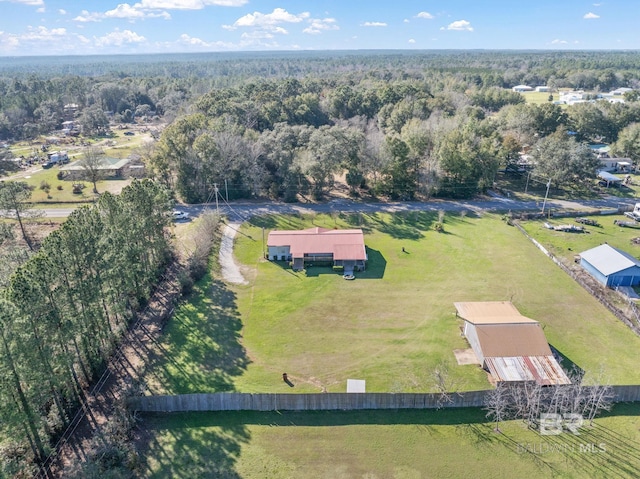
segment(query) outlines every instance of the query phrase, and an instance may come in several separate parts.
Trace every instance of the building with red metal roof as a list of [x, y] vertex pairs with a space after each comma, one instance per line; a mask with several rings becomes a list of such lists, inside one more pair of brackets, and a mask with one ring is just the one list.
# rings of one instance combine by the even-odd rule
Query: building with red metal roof
[[344, 267], [345, 271], [362, 270], [366, 267], [367, 256], [362, 229], [353, 229], [343, 230], [316, 227], [302, 230], [274, 230], [269, 233], [267, 245], [268, 249], [268, 259], [274, 261], [292, 261], [294, 269], [304, 269], [305, 265], [312, 263], [328, 263], [338, 267]]

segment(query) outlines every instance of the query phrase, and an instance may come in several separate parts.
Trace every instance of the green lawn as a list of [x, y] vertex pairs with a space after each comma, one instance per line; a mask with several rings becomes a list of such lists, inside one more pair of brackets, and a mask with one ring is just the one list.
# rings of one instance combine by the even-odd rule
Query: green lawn
[[[366, 379], [368, 392], [433, 391], [432, 371], [438, 364], [447, 364], [452, 380], [461, 391], [489, 388], [485, 373], [476, 365], [457, 366], [452, 350], [468, 347], [461, 334], [453, 303], [459, 301], [512, 300], [523, 314], [542, 322], [548, 341], [570, 361], [593, 374], [603, 369], [613, 384], [639, 383], [640, 375], [633, 352], [640, 350], [640, 339], [535, 248], [519, 231], [492, 215], [485, 218], [446, 216], [444, 234], [432, 230], [433, 216], [424, 212], [401, 215], [365, 215], [333, 219], [327, 216], [316, 216], [314, 224], [327, 227], [363, 226], [370, 260], [366, 273], [357, 274], [356, 281], [345, 281], [329, 268], [312, 267], [307, 272], [295, 273], [287, 266], [262, 259], [262, 228], [301, 228], [310, 225], [310, 219], [290, 217], [261, 218], [243, 227], [236, 243], [236, 253], [251, 284], [231, 287], [217, 280], [200, 282], [192, 300], [179, 308], [163, 339], [164, 355], [159, 359], [150, 382], [152, 393], [183, 393], [234, 390], [246, 392], [289, 392], [344, 391], [347, 378]], [[296, 387], [291, 390], [280, 377], [286, 371]]]
[[621, 227], [614, 224], [615, 220], [630, 221], [623, 215], [595, 215], [586, 217], [597, 221], [600, 227], [583, 225], [587, 233], [571, 233], [552, 230], [544, 227], [545, 222], [554, 226], [568, 224], [579, 225], [574, 218], [553, 218], [542, 221], [520, 221], [521, 225], [531, 236], [535, 238], [556, 256], [563, 258], [567, 261], [573, 261], [575, 255], [604, 243], [626, 251], [635, 256], [640, 256], [640, 246], [630, 240], [640, 237], [640, 229], [628, 228]]
[[[542, 322], [549, 342], [571, 361], [596, 374], [602, 368], [614, 384], [638, 383], [640, 376], [636, 362], [640, 340], [542, 254], [516, 229], [492, 214], [482, 218], [446, 216], [444, 234], [433, 231], [434, 216], [424, 212], [400, 215], [315, 216], [312, 223], [326, 227], [363, 227], [370, 260], [368, 270], [351, 283], [327, 268], [312, 268], [306, 273], [293, 273], [287, 266], [263, 260], [262, 229], [310, 227], [312, 218], [264, 216], [242, 227], [234, 249], [250, 285], [231, 287], [209, 275], [197, 285], [192, 299], [180, 306], [165, 332], [160, 354], [147, 377], [150, 393], [182, 393], [238, 390], [247, 392], [344, 391], [346, 378], [366, 378], [368, 391], [433, 391], [431, 372], [437, 364], [446, 363], [459, 389], [489, 388], [485, 374], [476, 366], [457, 366], [451, 350], [467, 347], [455, 319], [453, 301], [512, 300], [522, 313]], [[633, 477], [640, 466], [640, 405], [618, 405], [611, 414], [596, 420], [595, 428], [582, 428], [581, 435], [541, 436], [516, 420], [502, 425], [503, 434], [496, 434], [481, 409], [442, 410], [285, 413], [217, 413], [144, 416], [140, 441], [143, 476], [151, 478], [214, 477], [248, 478], [329, 477], [460, 478]], [[281, 374], [286, 371], [296, 385], [292, 390], [282, 382]], [[539, 222], [524, 225], [538, 235]], [[595, 232], [575, 239], [597, 238]]]
[[552, 93], [546, 92], [541, 92], [532, 91], [528, 92], [522, 92], [521, 94], [525, 99], [527, 103], [542, 104], [549, 103], [549, 94], [553, 95], [553, 100], [559, 100], [559, 94], [556, 92]]
[[[60, 169], [55, 166], [49, 169], [43, 169], [18, 181], [24, 181], [34, 187], [31, 199], [32, 202], [45, 204], [54, 203], [85, 202], [93, 201], [98, 197], [93, 192], [93, 186], [91, 182], [85, 181], [60, 180], [56, 177]], [[108, 179], [97, 181], [97, 188], [100, 193], [107, 191], [119, 192], [125, 186], [129, 184], [130, 180], [114, 180]], [[80, 194], [73, 194], [73, 183], [82, 183], [86, 185]], [[40, 187], [46, 182], [50, 187], [49, 193]]]
[[302, 477], [335, 478], [552, 478], [632, 478], [640, 468], [640, 419], [638, 406], [620, 405], [609, 416], [596, 419], [595, 426], [580, 428], [580, 435], [543, 436], [525, 427], [521, 421], [511, 421], [501, 425], [502, 434], [494, 432], [494, 424], [486, 422], [481, 409], [402, 411], [320, 412], [300, 413], [208, 413], [145, 417], [144, 422], [148, 436], [140, 445], [147, 448], [141, 459], [142, 476], [153, 479], [222, 477], [229, 478], [298, 478]]

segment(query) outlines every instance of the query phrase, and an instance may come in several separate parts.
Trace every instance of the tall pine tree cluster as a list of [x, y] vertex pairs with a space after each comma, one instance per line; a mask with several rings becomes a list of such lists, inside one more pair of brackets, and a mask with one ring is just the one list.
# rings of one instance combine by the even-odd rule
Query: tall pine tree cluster
[[14, 273], [6, 289], [0, 294], [0, 436], [13, 439], [12, 450], [5, 451], [1, 474], [12, 474], [12, 467], [23, 467], [26, 459], [42, 460], [48, 454], [51, 440], [61, 432], [71, 419], [71, 413], [79, 404], [83, 389], [93, 380], [113, 351], [139, 306], [147, 300], [170, 256], [170, 244], [166, 232], [171, 204], [168, 191], [148, 180], [135, 181], [118, 196], [105, 193], [95, 205], [78, 208], [58, 230], [50, 234], [36, 253]]

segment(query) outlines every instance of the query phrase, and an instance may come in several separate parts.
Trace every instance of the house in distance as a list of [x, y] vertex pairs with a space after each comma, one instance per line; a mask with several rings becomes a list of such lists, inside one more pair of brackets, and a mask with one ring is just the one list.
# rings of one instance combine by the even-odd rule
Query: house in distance
[[290, 261], [294, 270], [301, 270], [310, 264], [329, 264], [335, 267], [343, 267], [345, 274], [355, 271], [360, 271], [365, 269], [367, 258], [363, 232], [361, 229], [350, 229], [344, 230], [315, 227], [302, 230], [274, 230], [269, 233], [267, 245], [268, 249], [268, 259], [272, 261]]
[[493, 302], [454, 302], [457, 316], [464, 320], [463, 332], [482, 367], [489, 372], [495, 382], [519, 383], [535, 382], [541, 386], [571, 384], [570, 380], [554, 356], [539, 323], [522, 315], [510, 301], [495, 301]]

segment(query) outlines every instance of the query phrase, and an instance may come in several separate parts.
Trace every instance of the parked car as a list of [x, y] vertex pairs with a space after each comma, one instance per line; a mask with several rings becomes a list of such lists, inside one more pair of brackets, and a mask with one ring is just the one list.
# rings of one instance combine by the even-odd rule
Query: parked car
[[182, 211], [178, 210], [174, 210], [173, 213], [173, 220], [176, 221], [184, 221], [189, 219], [189, 213]]
[[131, 131], [128, 131], [124, 132], [124, 135], [127, 136], [134, 136], [135, 134], [135, 133]]

